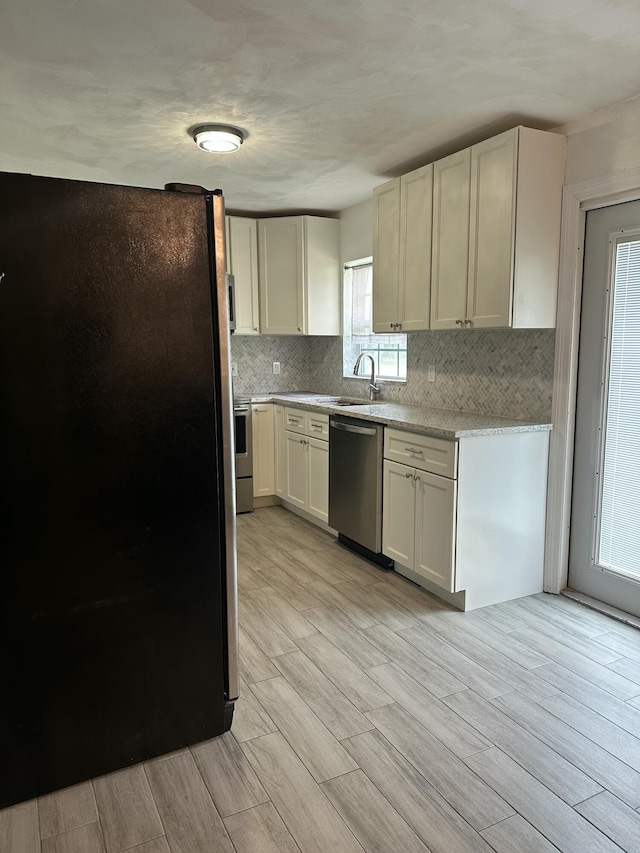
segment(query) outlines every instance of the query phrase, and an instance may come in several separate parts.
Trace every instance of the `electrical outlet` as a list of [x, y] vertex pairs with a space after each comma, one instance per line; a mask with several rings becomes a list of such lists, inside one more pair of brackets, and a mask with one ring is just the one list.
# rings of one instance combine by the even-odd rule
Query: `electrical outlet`
[[435, 364], [428, 364], [427, 369], [427, 381], [434, 384], [436, 377], [435, 368]]
[[275, 360], [272, 364], [273, 370], [273, 374], [278, 376], [281, 372], [280, 366], [280, 362]]
[[231, 363], [231, 372], [232, 376], [238, 376], [238, 367], [237, 362], [233, 361]]

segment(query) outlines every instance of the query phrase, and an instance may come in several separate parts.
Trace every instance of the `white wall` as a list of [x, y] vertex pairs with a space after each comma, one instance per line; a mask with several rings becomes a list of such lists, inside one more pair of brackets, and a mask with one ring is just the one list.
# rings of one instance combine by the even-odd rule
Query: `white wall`
[[361, 203], [345, 209], [340, 213], [341, 233], [341, 261], [344, 263], [362, 258], [371, 256], [373, 251], [373, 202], [371, 198]]
[[624, 176], [625, 172], [637, 172], [640, 166], [640, 95], [596, 112], [585, 118], [557, 128], [557, 131], [567, 135], [567, 155], [566, 184], [570, 186], [597, 178], [619, 178]]

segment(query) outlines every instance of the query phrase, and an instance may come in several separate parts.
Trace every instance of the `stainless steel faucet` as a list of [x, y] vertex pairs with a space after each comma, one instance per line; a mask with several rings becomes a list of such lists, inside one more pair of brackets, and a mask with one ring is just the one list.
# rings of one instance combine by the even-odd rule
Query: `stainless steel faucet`
[[373, 355], [369, 353], [360, 353], [357, 358], [353, 371], [353, 375], [359, 375], [360, 366], [363, 358], [368, 357], [371, 361], [371, 374], [369, 386], [369, 397], [371, 401], [375, 401], [377, 396], [380, 392], [380, 387], [375, 384], [375, 361]]

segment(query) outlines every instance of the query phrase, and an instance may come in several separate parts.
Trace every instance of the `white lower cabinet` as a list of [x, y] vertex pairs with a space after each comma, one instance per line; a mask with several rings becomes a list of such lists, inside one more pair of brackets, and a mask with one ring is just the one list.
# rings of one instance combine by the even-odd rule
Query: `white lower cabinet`
[[284, 498], [287, 502], [313, 515], [326, 523], [328, 519], [328, 465], [329, 457], [328, 442], [285, 430], [286, 482]]
[[286, 467], [285, 433], [284, 426], [285, 408], [281, 405], [274, 405], [274, 424], [275, 456], [275, 494], [283, 499], [285, 493]]
[[456, 481], [440, 476], [416, 470], [415, 533], [414, 570], [420, 575], [451, 593], [455, 588], [455, 563], [456, 511]]
[[306, 439], [301, 434], [285, 431], [286, 479], [284, 500], [302, 509], [307, 509], [307, 491], [308, 483]]
[[328, 521], [328, 487], [329, 465], [329, 446], [327, 441], [309, 437], [307, 441], [308, 481], [308, 512], [327, 523]]
[[253, 497], [265, 497], [275, 494], [274, 449], [274, 413], [272, 404], [252, 404], [252, 438], [253, 460]]
[[385, 459], [383, 471], [383, 554], [410, 568], [414, 566], [415, 538], [415, 483], [413, 479], [414, 469]]
[[397, 571], [463, 610], [468, 610], [541, 592], [543, 587], [546, 493], [549, 433], [545, 431], [527, 431], [466, 436], [454, 441], [388, 428], [384, 432], [383, 553], [395, 561]]
[[276, 492], [286, 503], [301, 510], [326, 524], [328, 520], [328, 487], [329, 465], [328, 416], [295, 408], [275, 405], [275, 466]]
[[456, 481], [391, 461], [384, 460], [384, 471], [383, 553], [450, 593], [455, 591], [455, 571]]

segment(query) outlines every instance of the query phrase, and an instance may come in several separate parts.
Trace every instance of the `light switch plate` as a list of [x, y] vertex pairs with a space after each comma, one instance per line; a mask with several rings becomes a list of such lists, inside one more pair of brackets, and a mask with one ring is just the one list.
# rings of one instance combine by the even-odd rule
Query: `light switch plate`
[[427, 369], [427, 381], [431, 383], [435, 382], [435, 364], [428, 364]]
[[280, 363], [279, 361], [275, 361], [272, 363], [273, 367], [273, 374], [275, 375], [279, 375], [281, 371], [280, 368]]

